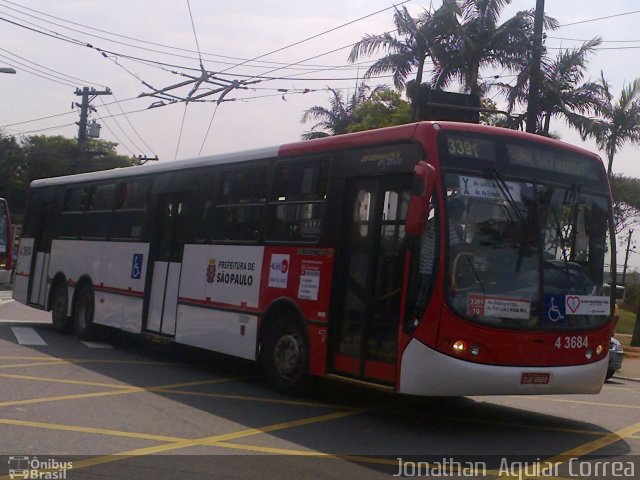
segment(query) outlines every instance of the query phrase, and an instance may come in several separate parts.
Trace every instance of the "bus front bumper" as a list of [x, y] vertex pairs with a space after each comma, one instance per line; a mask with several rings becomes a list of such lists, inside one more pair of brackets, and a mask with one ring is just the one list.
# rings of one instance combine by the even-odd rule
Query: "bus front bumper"
[[604, 383], [608, 362], [608, 357], [590, 364], [571, 366], [543, 367], [501, 366], [473, 363], [443, 354], [413, 339], [409, 344], [403, 354], [399, 389], [399, 393], [428, 396], [514, 395], [567, 394], [591, 394], [600, 392]]

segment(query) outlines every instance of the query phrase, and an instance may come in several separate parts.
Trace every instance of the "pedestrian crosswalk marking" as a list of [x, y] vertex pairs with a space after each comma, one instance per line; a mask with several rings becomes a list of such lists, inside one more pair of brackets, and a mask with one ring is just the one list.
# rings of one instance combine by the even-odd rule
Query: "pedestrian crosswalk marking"
[[38, 334], [34, 328], [26, 327], [10, 327], [17, 340], [19, 344], [24, 345], [47, 345], [40, 335]]

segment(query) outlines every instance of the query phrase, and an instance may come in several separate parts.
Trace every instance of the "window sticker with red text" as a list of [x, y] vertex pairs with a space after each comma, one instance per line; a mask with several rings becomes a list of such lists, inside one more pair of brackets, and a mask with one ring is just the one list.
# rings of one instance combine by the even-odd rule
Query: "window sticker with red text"
[[530, 300], [521, 298], [499, 297], [481, 295], [477, 294], [469, 294], [468, 299], [467, 313], [469, 316], [488, 317], [496, 317], [520, 319], [526, 320], [530, 318], [531, 303]]

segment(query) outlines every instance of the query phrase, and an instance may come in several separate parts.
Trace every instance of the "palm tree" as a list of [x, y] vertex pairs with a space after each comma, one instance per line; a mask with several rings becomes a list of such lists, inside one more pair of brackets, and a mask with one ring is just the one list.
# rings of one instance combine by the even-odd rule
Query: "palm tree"
[[[480, 71], [483, 67], [490, 66], [511, 70], [516, 70], [522, 66], [522, 59], [527, 57], [532, 45], [533, 29], [533, 11], [520, 11], [514, 16], [498, 26], [498, 20], [503, 9], [512, 0], [465, 0], [462, 4], [463, 23], [459, 24], [451, 41], [446, 44], [444, 49], [437, 51], [433, 61], [436, 65], [431, 82], [436, 89], [445, 87], [454, 80], [459, 81], [469, 93], [481, 96], [485, 87], [480, 82]], [[550, 17], [545, 17], [545, 27], [551, 29], [558, 27], [558, 22]]]
[[603, 98], [598, 113], [598, 118], [580, 126], [580, 131], [582, 138], [593, 137], [596, 141], [597, 147], [606, 152], [608, 163], [607, 173], [611, 178], [613, 161], [616, 153], [628, 142], [640, 146], [640, 78], [635, 79], [632, 83], [624, 87], [621, 92], [620, 97], [617, 101], [613, 101], [613, 96], [610, 91], [610, 86], [601, 71], [600, 85], [603, 93]]
[[[376, 35], [367, 35], [360, 41], [354, 45], [349, 56], [349, 61], [354, 62], [363, 56], [370, 56], [381, 50], [388, 51], [386, 55], [372, 64], [365, 74], [365, 78], [393, 71], [394, 86], [400, 90], [404, 89], [408, 76], [415, 70], [415, 85], [421, 85], [423, 76], [425, 63], [429, 57], [435, 57], [445, 47], [457, 25], [457, 16], [461, 13], [456, 0], [443, 0], [442, 6], [432, 13], [425, 10], [419, 17], [413, 18], [405, 7], [395, 10], [394, 21], [397, 31], [397, 36], [387, 33]], [[417, 113], [417, 106], [413, 101], [411, 117], [415, 120]]]
[[[587, 125], [590, 120], [585, 115], [599, 110], [602, 99], [602, 87], [594, 82], [581, 83], [586, 73], [588, 62], [588, 57], [602, 41], [597, 37], [585, 43], [579, 48], [560, 51], [555, 59], [543, 58], [542, 62], [540, 88], [540, 105], [537, 130], [541, 135], [550, 136], [550, 124], [552, 117], [563, 117], [571, 125], [579, 129]], [[500, 84], [501, 88], [506, 95], [508, 103], [508, 109], [511, 113], [516, 105], [526, 106], [528, 98], [528, 92], [530, 76], [528, 65], [526, 61], [517, 77], [515, 86]]]
[[347, 133], [347, 129], [352, 122], [353, 115], [358, 106], [365, 102], [374, 94], [379, 91], [381, 87], [377, 87], [369, 94], [370, 88], [362, 82], [356, 89], [346, 102], [341, 91], [328, 87], [327, 88], [331, 95], [329, 108], [318, 106], [314, 106], [306, 110], [301, 120], [302, 124], [310, 120], [320, 120], [317, 124], [312, 127], [311, 131], [307, 132], [302, 135], [303, 140], [319, 138]]

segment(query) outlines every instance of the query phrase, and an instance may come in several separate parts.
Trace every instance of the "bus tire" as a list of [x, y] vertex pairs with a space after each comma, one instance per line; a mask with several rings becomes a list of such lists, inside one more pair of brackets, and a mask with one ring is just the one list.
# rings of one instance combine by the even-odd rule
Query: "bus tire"
[[88, 284], [83, 284], [78, 291], [74, 300], [73, 315], [73, 322], [76, 336], [81, 340], [92, 340], [96, 338], [96, 326], [93, 322], [95, 303], [93, 288]]
[[303, 394], [309, 378], [309, 344], [302, 325], [293, 314], [288, 314], [276, 319], [269, 327], [265, 335], [262, 361], [265, 378], [276, 391], [289, 395]]
[[51, 306], [52, 322], [54, 330], [61, 333], [69, 333], [72, 329], [72, 324], [70, 316], [68, 314], [68, 290], [66, 285], [62, 282], [58, 282], [54, 285], [51, 297]]

